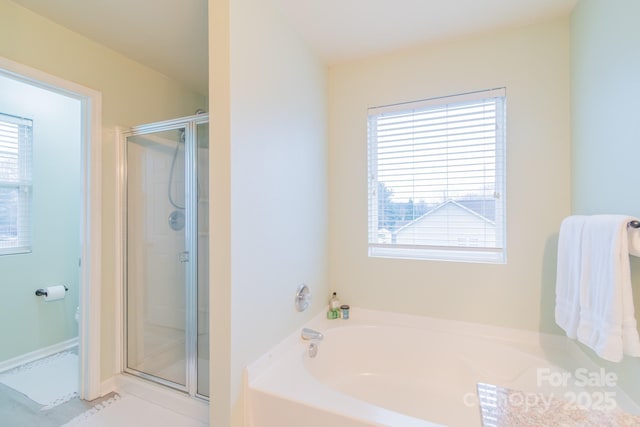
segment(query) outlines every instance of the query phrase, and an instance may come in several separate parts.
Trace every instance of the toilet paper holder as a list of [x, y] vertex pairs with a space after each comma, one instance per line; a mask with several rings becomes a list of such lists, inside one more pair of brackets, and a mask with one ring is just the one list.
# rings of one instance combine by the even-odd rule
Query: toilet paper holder
[[[35, 290], [35, 295], [38, 296], [48, 296], [48, 294], [46, 290], [42, 288]], [[65, 284], [64, 289], [65, 287], [65, 291], [67, 291], [69, 290], [67, 286]]]

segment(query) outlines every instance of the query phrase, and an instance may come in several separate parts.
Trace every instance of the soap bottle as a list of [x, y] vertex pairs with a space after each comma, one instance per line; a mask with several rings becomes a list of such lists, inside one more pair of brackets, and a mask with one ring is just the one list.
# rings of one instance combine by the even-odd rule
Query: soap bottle
[[330, 309], [333, 310], [338, 310], [340, 307], [340, 302], [337, 296], [337, 292], [333, 292], [331, 297], [330, 300]]
[[334, 291], [329, 301], [329, 309], [327, 313], [327, 318], [330, 319], [336, 319], [340, 317], [340, 303], [337, 297], [337, 293], [335, 292]]

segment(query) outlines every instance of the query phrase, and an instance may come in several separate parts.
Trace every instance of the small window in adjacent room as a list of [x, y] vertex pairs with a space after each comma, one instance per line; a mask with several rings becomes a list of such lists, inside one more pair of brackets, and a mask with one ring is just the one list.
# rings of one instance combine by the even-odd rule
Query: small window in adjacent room
[[26, 253], [31, 251], [31, 227], [32, 163], [32, 120], [13, 116], [0, 113], [0, 255]]
[[506, 89], [498, 89], [372, 108], [368, 111], [368, 162], [369, 166], [368, 211], [368, 240], [369, 256], [399, 258], [498, 263], [506, 263], [505, 161], [506, 117]]

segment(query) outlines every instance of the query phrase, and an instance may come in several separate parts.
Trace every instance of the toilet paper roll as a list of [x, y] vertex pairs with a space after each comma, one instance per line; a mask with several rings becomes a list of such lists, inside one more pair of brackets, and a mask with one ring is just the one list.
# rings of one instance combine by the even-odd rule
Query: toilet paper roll
[[64, 298], [66, 294], [66, 290], [64, 286], [63, 285], [59, 285], [57, 286], [53, 286], [45, 288], [47, 295], [43, 297], [45, 301], [52, 301], [59, 300]]

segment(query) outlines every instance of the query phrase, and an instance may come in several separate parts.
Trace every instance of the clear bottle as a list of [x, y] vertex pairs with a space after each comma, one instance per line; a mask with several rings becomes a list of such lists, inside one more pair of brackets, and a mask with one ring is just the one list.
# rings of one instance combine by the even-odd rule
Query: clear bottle
[[336, 319], [340, 317], [340, 302], [337, 297], [337, 293], [333, 292], [331, 297], [329, 301], [329, 308], [327, 312], [327, 318], [330, 319]]
[[333, 292], [329, 302], [330, 308], [330, 310], [339, 310], [340, 306], [341, 305], [336, 292]]

